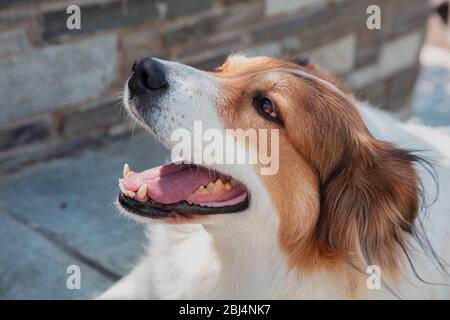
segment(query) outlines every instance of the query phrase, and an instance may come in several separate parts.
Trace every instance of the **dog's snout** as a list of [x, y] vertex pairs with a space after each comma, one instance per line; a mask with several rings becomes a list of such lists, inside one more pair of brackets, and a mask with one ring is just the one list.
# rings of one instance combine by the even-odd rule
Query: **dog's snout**
[[162, 64], [155, 59], [151, 58], [142, 58], [135, 61], [132, 67], [133, 74], [130, 79], [128, 83], [129, 88], [132, 94], [136, 94], [148, 92], [155, 92], [163, 89], [168, 85], [166, 80], [164, 68]]

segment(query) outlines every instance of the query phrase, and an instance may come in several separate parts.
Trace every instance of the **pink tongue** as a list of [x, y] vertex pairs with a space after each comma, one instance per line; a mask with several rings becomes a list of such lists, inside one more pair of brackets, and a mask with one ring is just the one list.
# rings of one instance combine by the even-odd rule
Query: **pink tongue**
[[217, 178], [214, 173], [194, 166], [169, 164], [150, 169], [140, 173], [130, 172], [124, 180], [124, 184], [127, 189], [136, 192], [142, 184], [148, 184], [148, 195], [156, 201], [165, 204], [175, 203], [182, 200], [187, 197], [201, 186], [206, 185]]

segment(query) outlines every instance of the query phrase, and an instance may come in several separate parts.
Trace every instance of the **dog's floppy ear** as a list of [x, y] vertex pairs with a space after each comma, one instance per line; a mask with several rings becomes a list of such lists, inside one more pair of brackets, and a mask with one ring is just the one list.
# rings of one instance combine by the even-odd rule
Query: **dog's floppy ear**
[[353, 254], [361, 253], [368, 264], [378, 264], [388, 270], [395, 270], [397, 261], [396, 255], [401, 245], [405, 245], [404, 240], [405, 233], [411, 233], [414, 221], [418, 213], [419, 195], [418, 179], [413, 164], [416, 160], [415, 156], [405, 150], [396, 148], [390, 144], [376, 140], [368, 134], [357, 147], [349, 148], [353, 152], [346, 152], [334, 170], [324, 180], [321, 187], [321, 207], [316, 232], [318, 244], [325, 251], [344, 254], [349, 257]]

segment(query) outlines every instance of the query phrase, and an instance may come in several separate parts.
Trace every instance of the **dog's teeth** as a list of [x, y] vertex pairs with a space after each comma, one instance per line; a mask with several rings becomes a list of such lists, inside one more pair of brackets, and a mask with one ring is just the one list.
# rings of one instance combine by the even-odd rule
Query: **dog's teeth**
[[147, 185], [145, 184], [143, 184], [139, 189], [136, 194], [136, 200], [143, 202], [148, 200], [147, 189]]
[[124, 190], [123, 188], [122, 193], [128, 197], [133, 198], [135, 197], [136, 193], [132, 191], [125, 189]]
[[142, 184], [137, 193], [139, 197], [140, 196], [141, 197], [147, 194], [147, 184]]
[[126, 178], [126, 177], [130, 171], [130, 168], [128, 164], [126, 163], [125, 162], [123, 169], [123, 177]]
[[118, 184], [120, 189], [121, 189], [121, 191], [125, 190], [123, 179], [119, 179], [119, 180]]
[[123, 185], [123, 181], [120, 181], [121, 180], [123, 179], [119, 179], [119, 183], [119, 187], [122, 193], [127, 196], [131, 198], [134, 198], [135, 196], [135, 192], [129, 190], [125, 188], [124, 183]]
[[220, 189], [219, 190], [224, 188], [224, 186], [223, 181], [219, 178], [215, 183], [216, 189]]
[[220, 191], [224, 189], [224, 185], [223, 181], [219, 178], [214, 184], [214, 190], [216, 191]]
[[207, 190], [203, 185], [199, 187], [195, 192], [196, 193], [202, 193], [207, 192]]
[[224, 189], [228, 191], [232, 189], [233, 188], [233, 184], [229, 181], [228, 181], [224, 183], [222, 179], [218, 178], [215, 182], [209, 182], [207, 186], [201, 186], [193, 193], [200, 193], [209, 192], [214, 191], [212, 192], [220, 191]]

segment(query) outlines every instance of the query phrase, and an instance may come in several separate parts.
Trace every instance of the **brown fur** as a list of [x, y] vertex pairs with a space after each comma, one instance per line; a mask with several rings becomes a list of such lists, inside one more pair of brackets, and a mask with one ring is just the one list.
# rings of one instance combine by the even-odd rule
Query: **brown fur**
[[[318, 267], [335, 267], [349, 261], [360, 268], [366, 263], [379, 265], [388, 272], [394, 273], [399, 263], [399, 243], [405, 244], [405, 234], [410, 232], [418, 210], [418, 179], [412, 164], [413, 158], [409, 153], [371, 137], [349, 95], [342, 96], [328, 86], [313, 79], [306, 79], [278, 70], [288, 68], [302, 70], [326, 80], [345, 90], [338, 81], [314, 66], [302, 67], [285, 61], [268, 58], [231, 58], [213, 74], [220, 79], [223, 86], [220, 113], [226, 128], [280, 128], [280, 166], [278, 174], [271, 176], [261, 176], [280, 218], [279, 236], [280, 246], [287, 255], [292, 266], [311, 271]], [[283, 128], [259, 116], [252, 105], [252, 96], [258, 92], [262, 92], [274, 101], [284, 124]], [[352, 279], [352, 291], [356, 286]]]

